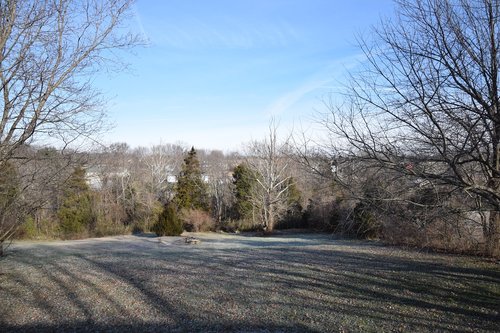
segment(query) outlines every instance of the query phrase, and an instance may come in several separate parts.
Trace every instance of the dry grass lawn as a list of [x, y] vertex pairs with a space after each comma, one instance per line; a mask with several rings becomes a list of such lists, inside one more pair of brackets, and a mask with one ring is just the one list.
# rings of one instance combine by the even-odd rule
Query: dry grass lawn
[[383, 246], [377, 243], [335, 239], [328, 235], [306, 234], [289, 234], [263, 238], [244, 235], [196, 234], [202, 243], [188, 246], [181, 237], [124, 236], [73, 241], [43, 242], [19, 242], [10, 247], [8, 255], [0, 260], [0, 331], [38, 332], [42, 331], [183, 332], [410, 332], [500, 332], [500, 269], [498, 263], [472, 257], [432, 254]]

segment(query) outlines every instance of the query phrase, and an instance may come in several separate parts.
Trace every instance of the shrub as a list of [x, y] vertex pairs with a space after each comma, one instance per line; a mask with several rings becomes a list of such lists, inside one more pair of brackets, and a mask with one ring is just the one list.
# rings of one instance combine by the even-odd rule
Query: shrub
[[15, 232], [19, 225], [19, 222], [24, 218], [22, 212], [22, 203], [19, 194], [19, 180], [16, 167], [8, 162], [0, 163], [0, 250], [3, 243], [13, 236], [15, 236]]
[[336, 200], [332, 202], [328, 201], [324, 202], [320, 200], [310, 200], [309, 204], [304, 214], [303, 218], [307, 226], [312, 229], [330, 232], [341, 232], [342, 222], [346, 220], [347, 212], [350, 209], [340, 200]]
[[174, 207], [168, 204], [164, 209], [158, 218], [157, 223], [153, 227], [153, 231], [159, 236], [178, 236], [183, 232], [183, 228], [181, 220], [180, 220]]
[[351, 232], [357, 237], [362, 239], [366, 239], [375, 238], [379, 237], [381, 229], [381, 225], [376, 216], [373, 207], [369, 204], [362, 200], [355, 207], [353, 211], [353, 215], [352, 226]]
[[149, 230], [146, 226], [144, 221], [137, 221], [139, 222], [134, 222], [130, 230], [132, 234], [141, 234], [145, 232], [149, 231]]
[[228, 232], [234, 233], [235, 232], [239, 232], [258, 231], [262, 229], [260, 224], [255, 222], [250, 219], [242, 219], [240, 220], [226, 220], [221, 226], [221, 230]]
[[196, 232], [200, 232], [213, 231], [215, 228], [215, 222], [211, 216], [205, 211], [198, 209], [183, 209], [181, 212], [181, 217], [183, 224], [187, 231]]
[[386, 243], [401, 245], [408, 245], [414, 247], [426, 248], [458, 253], [472, 253], [476, 254], [481, 253], [481, 245], [483, 241], [479, 212], [466, 212], [459, 210], [454, 210], [444, 204], [434, 207], [420, 207], [410, 204], [398, 211], [398, 215], [389, 216], [384, 219], [382, 238]]
[[86, 193], [84, 194], [75, 194], [66, 198], [58, 212], [58, 216], [60, 223], [60, 229], [64, 236], [69, 237], [75, 237], [86, 233], [90, 227], [95, 224], [96, 217], [92, 210], [92, 197]]
[[139, 209], [136, 216], [137, 216], [135, 221], [129, 227], [132, 233], [137, 234], [153, 231], [154, 233], [155, 224], [156, 226], [161, 214], [165, 211], [165, 206], [158, 201], [155, 201], [149, 205], [144, 205], [146, 204], [139, 205]]
[[24, 233], [22, 237], [34, 239], [52, 239], [60, 237], [61, 229], [60, 231], [59, 220], [50, 212], [42, 212], [38, 211], [35, 215], [27, 217], [24, 226], [20, 229], [22, 229]]
[[93, 233], [94, 236], [99, 237], [118, 235], [121, 235], [127, 232], [127, 227], [122, 224], [112, 220], [102, 218], [98, 218]]
[[34, 239], [38, 237], [38, 233], [35, 222], [34, 218], [32, 216], [28, 216], [20, 229], [20, 237], [23, 238]]
[[94, 204], [93, 195], [85, 179], [85, 170], [78, 166], [67, 181], [62, 203], [57, 212], [58, 219], [60, 223], [59, 227], [64, 237], [72, 238], [88, 234], [89, 231], [94, 229], [97, 218], [93, 208]]

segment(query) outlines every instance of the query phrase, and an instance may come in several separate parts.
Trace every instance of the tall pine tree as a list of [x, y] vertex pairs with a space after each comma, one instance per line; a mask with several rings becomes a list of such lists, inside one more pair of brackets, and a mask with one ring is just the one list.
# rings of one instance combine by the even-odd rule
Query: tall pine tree
[[240, 220], [252, 219], [253, 206], [251, 200], [251, 194], [252, 186], [254, 186], [255, 178], [252, 172], [246, 164], [240, 164], [234, 168], [233, 173], [234, 194], [236, 199], [235, 208], [236, 218]]
[[199, 209], [207, 211], [209, 210], [209, 205], [207, 184], [203, 180], [200, 163], [197, 157], [196, 151], [193, 146], [184, 160], [180, 174], [179, 173], [176, 189], [176, 194], [174, 198], [174, 202], [179, 209], [185, 208], [188, 209]]
[[96, 217], [93, 210], [93, 203], [92, 192], [86, 182], [85, 177], [85, 171], [82, 167], [77, 167], [68, 180], [66, 186], [62, 203], [57, 213], [60, 223], [60, 229], [65, 236], [75, 236], [93, 228], [96, 220]]

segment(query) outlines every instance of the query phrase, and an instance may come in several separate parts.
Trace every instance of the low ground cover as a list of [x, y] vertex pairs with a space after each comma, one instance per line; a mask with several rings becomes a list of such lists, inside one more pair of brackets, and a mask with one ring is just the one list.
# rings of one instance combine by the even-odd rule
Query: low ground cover
[[207, 233], [194, 235], [202, 241], [195, 245], [186, 244], [182, 237], [123, 236], [60, 242], [20, 242], [13, 245], [8, 255], [0, 261], [0, 325], [2, 331], [166, 331], [303, 332], [396, 331], [419, 332], [435, 331], [492, 332], [499, 331], [500, 269], [497, 263], [479, 258], [426, 253], [384, 246], [376, 242], [334, 239], [330, 235], [298, 234], [261, 237]]

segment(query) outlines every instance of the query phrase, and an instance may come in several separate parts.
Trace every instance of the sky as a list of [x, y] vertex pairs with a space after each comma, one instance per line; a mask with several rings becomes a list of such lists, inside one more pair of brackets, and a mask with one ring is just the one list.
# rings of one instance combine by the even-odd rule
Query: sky
[[114, 73], [104, 73], [97, 78], [96, 84], [110, 100], [108, 104], [109, 119], [115, 127], [101, 139], [107, 143], [126, 142], [132, 147], [153, 145], [161, 143], [180, 143], [202, 149], [216, 149], [228, 152], [241, 149], [246, 142], [265, 138], [272, 117], [279, 123], [278, 131], [285, 134], [293, 130], [317, 128], [316, 115], [324, 108], [323, 101], [328, 95], [340, 91], [347, 72], [364, 59], [356, 43], [356, 36], [369, 34], [371, 26], [379, 23], [380, 19], [392, 15], [394, 8], [392, 0], [140, 0], [134, 4], [130, 28], [148, 41], [148, 45], [123, 56], [128, 69]]

